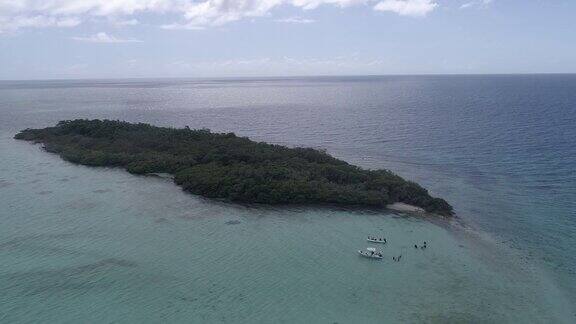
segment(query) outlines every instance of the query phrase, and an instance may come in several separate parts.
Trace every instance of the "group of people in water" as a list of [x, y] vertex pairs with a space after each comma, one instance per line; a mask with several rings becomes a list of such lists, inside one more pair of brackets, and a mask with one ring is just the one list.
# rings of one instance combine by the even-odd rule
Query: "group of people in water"
[[[387, 242], [386, 238], [379, 238], [372, 236], [368, 235], [368, 241], [376, 242], [387, 243]], [[417, 249], [421, 249], [423, 250], [427, 248], [427, 243], [425, 240], [422, 245], [414, 244], [414, 248]], [[376, 256], [382, 258], [383, 256], [381, 252], [377, 251], [370, 251], [369, 256]], [[400, 262], [401, 259], [403, 255], [401, 254], [398, 256], [393, 256], [392, 258], [394, 262]]]
[[424, 244], [419, 247], [416, 243], [414, 246], [415, 249], [419, 249], [418, 248], [422, 249], [426, 249], [427, 247], [427, 242], [425, 241], [422, 243]]

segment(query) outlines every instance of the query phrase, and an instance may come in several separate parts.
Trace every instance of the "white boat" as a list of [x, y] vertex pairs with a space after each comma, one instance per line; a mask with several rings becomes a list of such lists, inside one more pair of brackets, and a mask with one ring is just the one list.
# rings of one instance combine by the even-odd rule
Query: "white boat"
[[377, 249], [369, 247], [365, 250], [367, 251], [358, 250], [358, 253], [362, 256], [369, 258], [375, 259], [379, 259], [379, 260], [383, 259], [382, 253], [375, 250]]
[[368, 237], [367, 240], [369, 242], [375, 243], [379, 243], [386, 244], [387, 242], [388, 241], [384, 238], [374, 238]]

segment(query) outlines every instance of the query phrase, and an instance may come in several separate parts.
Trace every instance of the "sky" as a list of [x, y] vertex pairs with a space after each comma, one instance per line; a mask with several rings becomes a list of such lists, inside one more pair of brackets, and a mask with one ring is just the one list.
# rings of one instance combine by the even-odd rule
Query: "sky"
[[0, 0], [0, 80], [177, 77], [239, 77], [262, 76], [437, 74], [546, 73], [576, 73], [576, 0]]

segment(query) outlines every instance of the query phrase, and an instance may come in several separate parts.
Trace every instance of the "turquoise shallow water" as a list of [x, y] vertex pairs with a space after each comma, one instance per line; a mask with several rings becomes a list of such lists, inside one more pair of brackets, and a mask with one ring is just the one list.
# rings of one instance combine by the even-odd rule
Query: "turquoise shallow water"
[[[481, 247], [472, 234], [451, 234], [447, 229], [424, 220], [383, 213], [301, 208], [281, 209], [257, 208], [217, 203], [183, 193], [167, 179], [132, 176], [120, 170], [88, 168], [69, 164], [43, 152], [36, 146], [3, 138], [0, 145], [4, 154], [2, 203], [4, 207], [0, 247], [2, 266], [0, 277], [2, 321], [9, 322], [115, 322], [184, 322], [192, 320], [204, 322], [306, 322], [344, 323], [477, 321], [482, 322], [557, 321], [554, 298], [556, 293], [528, 264], [511, 262], [494, 252], [487, 242]], [[385, 260], [381, 262], [359, 258], [354, 252], [369, 245], [363, 239], [368, 234], [384, 235], [391, 242], [384, 247]], [[430, 247], [426, 250], [413, 249], [412, 245], [426, 240]], [[392, 262], [392, 257], [400, 254], [404, 256], [401, 263]]]
[[[527, 77], [436, 77], [197, 81], [91, 81], [0, 83], [0, 160], [0, 322], [290, 322], [307, 323], [458, 322], [574, 322], [574, 189], [574, 137], [574, 77]], [[421, 183], [453, 203], [461, 218], [449, 225], [396, 214], [325, 209], [248, 207], [216, 202], [183, 193], [167, 179], [132, 176], [120, 170], [90, 168], [69, 164], [35, 146], [10, 139], [19, 128], [48, 126], [61, 119], [80, 117], [121, 119], [176, 126], [207, 127], [279, 143], [327, 148], [332, 154], [365, 167], [386, 167]], [[370, 233], [388, 237], [384, 262], [375, 262], [358, 257], [355, 251], [368, 246], [363, 238]], [[414, 250], [413, 243], [428, 241], [428, 250]], [[392, 256], [403, 254], [402, 263], [392, 262]]]

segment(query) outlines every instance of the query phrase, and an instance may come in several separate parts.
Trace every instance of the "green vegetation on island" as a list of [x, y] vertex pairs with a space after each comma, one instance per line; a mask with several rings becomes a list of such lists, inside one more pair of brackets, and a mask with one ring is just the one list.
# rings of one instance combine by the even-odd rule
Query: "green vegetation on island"
[[253, 141], [245, 137], [239, 137], [232, 133], [213, 133], [206, 129], [194, 130], [187, 127], [182, 129], [158, 127], [147, 124], [105, 120], [69, 120], [59, 122], [56, 126], [42, 129], [26, 129], [15, 135], [16, 139], [42, 143], [47, 151], [59, 154], [65, 160], [83, 165], [121, 167], [134, 174], [167, 173], [174, 175], [174, 181], [186, 191], [211, 198], [220, 198], [238, 202], [270, 204], [332, 204], [348, 206], [384, 207], [396, 201], [424, 208], [427, 212], [443, 215], [452, 215], [452, 207], [443, 199], [431, 197], [426, 189], [387, 170], [366, 170], [337, 159], [322, 151], [310, 148], [293, 148]]

